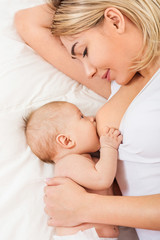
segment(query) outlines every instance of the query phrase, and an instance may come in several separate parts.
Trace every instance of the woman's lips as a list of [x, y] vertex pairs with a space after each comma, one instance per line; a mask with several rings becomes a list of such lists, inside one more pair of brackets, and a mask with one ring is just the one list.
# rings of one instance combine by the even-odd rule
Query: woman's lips
[[108, 79], [106, 80], [110, 81], [110, 69], [108, 69], [104, 75], [103, 74], [102, 79]]

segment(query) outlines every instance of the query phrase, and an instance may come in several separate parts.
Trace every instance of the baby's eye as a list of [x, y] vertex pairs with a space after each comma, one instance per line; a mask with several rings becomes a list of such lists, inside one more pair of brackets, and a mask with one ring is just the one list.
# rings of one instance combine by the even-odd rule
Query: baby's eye
[[83, 58], [86, 56], [88, 56], [88, 52], [87, 47], [86, 47], [83, 53]]
[[84, 115], [81, 115], [81, 118], [84, 118]]

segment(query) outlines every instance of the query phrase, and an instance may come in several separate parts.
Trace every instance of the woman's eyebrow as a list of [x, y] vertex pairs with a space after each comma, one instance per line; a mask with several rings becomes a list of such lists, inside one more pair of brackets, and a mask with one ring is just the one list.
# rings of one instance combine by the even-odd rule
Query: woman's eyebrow
[[76, 55], [75, 52], [75, 47], [78, 42], [77, 42], [75, 43], [74, 43], [71, 49], [71, 55], [75, 56]]

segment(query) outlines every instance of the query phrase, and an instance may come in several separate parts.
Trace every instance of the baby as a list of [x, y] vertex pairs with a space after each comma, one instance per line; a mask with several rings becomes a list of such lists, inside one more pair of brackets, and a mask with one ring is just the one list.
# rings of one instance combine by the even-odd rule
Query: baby
[[[26, 123], [26, 136], [28, 144], [35, 155], [44, 162], [55, 163], [55, 176], [67, 177], [70, 178], [82, 186], [88, 191], [104, 195], [113, 195], [112, 186], [116, 173], [117, 165], [117, 156], [118, 152], [117, 150], [122, 140], [122, 136], [119, 131], [116, 129], [106, 127], [104, 135], [100, 137], [100, 142], [96, 129], [96, 122], [94, 117], [85, 117], [75, 105], [67, 102], [51, 102], [41, 107], [30, 115]], [[54, 239], [56, 240], [61, 239], [73, 240], [83, 239], [81, 240], [108, 239], [116, 240], [119, 234], [118, 228], [112, 225], [96, 224], [91, 224], [85, 223], [79, 226], [71, 228], [56, 227]], [[100, 159], [91, 156], [91, 153], [97, 152], [100, 148]]]

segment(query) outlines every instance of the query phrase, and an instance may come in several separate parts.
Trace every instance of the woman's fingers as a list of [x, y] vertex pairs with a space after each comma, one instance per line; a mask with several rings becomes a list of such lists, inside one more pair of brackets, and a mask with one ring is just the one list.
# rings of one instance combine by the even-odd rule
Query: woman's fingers
[[52, 186], [50, 185], [54, 186], [58, 185], [63, 184], [67, 181], [69, 181], [69, 179], [62, 177], [56, 177], [52, 178], [49, 178], [45, 179], [46, 184], [49, 186]]
[[47, 184], [48, 184], [44, 189], [45, 194], [44, 198], [45, 206], [45, 211], [50, 218], [48, 222], [49, 226], [74, 226], [83, 222], [83, 218], [82, 221], [80, 220], [81, 216], [81, 212], [83, 212], [84, 198], [85, 194], [87, 194], [85, 190], [69, 178], [62, 178], [56, 177], [58, 178], [54, 178], [47, 180]]

